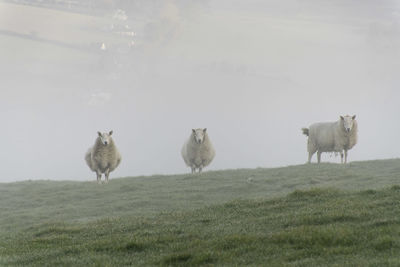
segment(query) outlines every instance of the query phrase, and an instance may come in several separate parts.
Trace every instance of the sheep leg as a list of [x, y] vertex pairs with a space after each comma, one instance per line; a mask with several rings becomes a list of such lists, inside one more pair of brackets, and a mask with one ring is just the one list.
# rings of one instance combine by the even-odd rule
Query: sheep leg
[[105, 182], [108, 183], [110, 171], [108, 168], [105, 173]]
[[101, 182], [101, 173], [98, 171], [96, 171], [97, 179], [97, 183], [100, 184]]
[[200, 165], [199, 169], [199, 173], [203, 172], [202, 171], [203, 165]]
[[345, 159], [344, 163], [346, 164], [347, 163], [347, 159], [348, 153], [346, 149], [344, 153], [345, 155]]
[[340, 151], [341, 160], [341, 164], [343, 164], [343, 156], [344, 156], [342, 151], [341, 153]]
[[312, 163], [311, 162], [312, 157], [317, 150], [316, 148], [310, 140], [308, 140], [308, 153], [309, 151], [308, 159], [308, 163]]
[[196, 168], [192, 166], [191, 168], [191, 172], [192, 174], [195, 173]]
[[309, 152], [308, 159], [308, 163], [312, 163], [311, 162], [312, 157], [315, 152]]
[[318, 163], [322, 162], [321, 161], [321, 156], [322, 152], [320, 151], [318, 151], [317, 154]]

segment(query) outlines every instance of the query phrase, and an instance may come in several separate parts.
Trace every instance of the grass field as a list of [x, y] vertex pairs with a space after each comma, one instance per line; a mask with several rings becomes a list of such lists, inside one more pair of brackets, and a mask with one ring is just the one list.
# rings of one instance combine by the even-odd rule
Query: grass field
[[112, 265], [278, 265], [299, 266], [328, 265], [375, 266], [389, 265], [398, 266], [400, 262], [400, 188], [398, 180], [400, 176], [400, 159], [350, 163], [346, 166], [337, 164], [303, 165], [269, 169], [248, 169], [207, 172], [200, 175], [179, 175], [123, 178], [111, 180], [108, 185], [98, 185], [94, 182], [68, 182], [34, 181], [0, 184], [0, 265], [31, 265], [42, 266], [77, 265], [81, 266]]

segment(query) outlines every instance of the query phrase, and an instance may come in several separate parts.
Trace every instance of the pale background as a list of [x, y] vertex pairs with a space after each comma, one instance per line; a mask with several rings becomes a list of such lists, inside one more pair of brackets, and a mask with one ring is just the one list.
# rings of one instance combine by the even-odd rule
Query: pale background
[[[45, 9], [0, 2], [0, 120], [1, 130], [0, 163], [1, 169], [0, 182], [34, 179], [71, 180], [94, 180], [95, 176], [84, 163], [84, 154], [96, 137], [96, 132], [114, 130], [114, 139], [123, 157], [121, 165], [110, 177], [116, 177], [189, 172], [180, 155], [180, 149], [192, 128], [206, 127], [216, 150], [216, 158], [207, 170], [282, 166], [306, 163], [306, 139], [300, 129], [318, 121], [335, 121], [342, 115], [357, 115], [359, 126], [359, 143], [349, 153], [349, 161], [356, 161], [399, 157], [400, 122], [399, 118], [400, 84], [400, 9], [398, 1], [344, 0], [335, 1], [313, 0], [266, 0], [152, 1], [138, 1], [137, 13], [120, 18], [108, 14], [92, 16], [76, 15], [76, 20], [55, 11], [42, 15]], [[109, 32], [113, 23], [129, 25], [135, 33], [130, 48], [111, 49], [109, 43], [127, 42]], [[340, 158], [325, 154], [323, 161], [339, 162]], [[104, 42], [107, 48], [103, 52], [98, 45]], [[13, 36], [16, 31], [24, 36]]]

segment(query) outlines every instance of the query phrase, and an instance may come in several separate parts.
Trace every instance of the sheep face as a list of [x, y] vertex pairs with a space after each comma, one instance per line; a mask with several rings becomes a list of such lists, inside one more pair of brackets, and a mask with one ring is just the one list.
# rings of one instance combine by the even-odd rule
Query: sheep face
[[113, 131], [108, 132], [110, 133], [104, 133], [98, 132], [98, 135], [102, 144], [106, 146], [106, 145], [110, 144], [111, 140], [111, 136], [113, 132]]
[[347, 116], [340, 116], [344, 130], [347, 132], [350, 132], [352, 129], [354, 124], [355, 116], [356, 118], [355, 114], [354, 116], [345, 115]]
[[202, 144], [204, 142], [205, 138], [205, 134], [207, 129], [206, 128], [202, 129], [198, 128], [200, 129], [192, 129], [194, 139], [197, 144]]

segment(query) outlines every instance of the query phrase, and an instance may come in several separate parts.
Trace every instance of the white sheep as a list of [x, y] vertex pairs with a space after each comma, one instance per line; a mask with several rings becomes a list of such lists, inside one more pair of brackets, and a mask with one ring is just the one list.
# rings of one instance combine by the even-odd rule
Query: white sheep
[[196, 172], [197, 168], [200, 174], [203, 168], [209, 165], [213, 159], [215, 155], [215, 151], [210, 140], [206, 129], [193, 129], [190, 137], [185, 143], [181, 151], [182, 156], [187, 166], [191, 168], [192, 173]]
[[356, 116], [340, 116], [339, 120], [335, 122], [325, 122], [312, 124], [309, 128], [302, 128], [303, 133], [308, 137], [308, 144], [307, 146], [309, 155], [307, 160], [309, 164], [314, 153], [317, 152], [318, 163], [320, 163], [322, 152], [331, 152], [340, 153], [341, 157], [341, 163], [343, 163], [343, 150], [345, 158], [344, 163], [347, 163], [347, 158], [348, 152], [357, 142], [357, 122], [355, 119]]
[[121, 161], [121, 156], [111, 136], [113, 132], [112, 130], [108, 133], [102, 133], [98, 132], [98, 136], [93, 147], [89, 148], [85, 156], [86, 163], [92, 171], [96, 172], [97, 176], [97, 182], [101, 184], [101, 177], [104, 172], [105, 178], [106, 183], [108, 183], [109, 174], [118, 167]]

